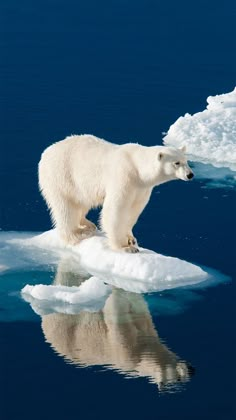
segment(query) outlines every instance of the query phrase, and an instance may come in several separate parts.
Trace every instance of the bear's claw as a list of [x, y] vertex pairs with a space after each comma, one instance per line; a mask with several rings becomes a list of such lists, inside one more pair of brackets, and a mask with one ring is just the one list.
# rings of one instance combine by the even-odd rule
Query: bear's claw
[[130, 253], [138, 253], [139, 251], [139, 249], [135, 247], [130, 245], [130, 246], [125, 247], [123, 248], [125, 252]]

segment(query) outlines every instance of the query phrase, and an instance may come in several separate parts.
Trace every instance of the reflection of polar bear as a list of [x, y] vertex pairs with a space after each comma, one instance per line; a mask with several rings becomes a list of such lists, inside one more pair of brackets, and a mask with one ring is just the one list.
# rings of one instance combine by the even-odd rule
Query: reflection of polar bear
[[155, 186], [174, 179], [190, 180], [193, 176], [182, 150], [164, 146], [146, 147], [137, 144], [126, 144], [119, 146], [90, 135], [82, 135], [80, 136], [72, 136], [54, 144], [45, 150], [39, 164], [39, 182], [40, 188], [51, 212], [53, 222], [56, 226], [60, 235], [66, 242], [74, 244], [81, 239], [81, 235], [95, 229], [95, 225], [86, 219], [86, 215], [91, 208], [103, 205], [101, 217], [101, 227], [107, 235], [110, 246], [114, 249], [123, 249], [129, 252], [137, 252], [136, 242], [133, 236], [132, 229], [141, 213], [148, 202], [153, 188]]
[[[192, 367], [181, 360], [161, 342], [156, 331], [147, 305], [142, 295], [126, 292], [120, 289], [113, 289], [112, 293], [107, 299], [103, 309], [96, 312], [82, 312], [77, 315], [59, 314], [50, 314], [42, 317], [42, 328], [46, 339], [58, 353], [70, 361], [81, 366], [103, 365], [116, 370], [128, 376], [147, 377], [151, 383], [156, 383], [161, 390], [167, 385], [188, 381], [193, 371]], [[59, 269], [54, 284], [76, 285], [76, 275], [68, 272], [61, 273]], [[78, 275], [78, 286], [82, 280]]]

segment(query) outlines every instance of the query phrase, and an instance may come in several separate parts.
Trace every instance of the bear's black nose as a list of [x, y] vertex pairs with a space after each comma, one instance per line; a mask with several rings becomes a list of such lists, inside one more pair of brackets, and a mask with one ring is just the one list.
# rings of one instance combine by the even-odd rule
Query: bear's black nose
[[191, 171], [187, 176], [187, 177], [189, 180], [193, 178], [194, 176], [194, 175]]

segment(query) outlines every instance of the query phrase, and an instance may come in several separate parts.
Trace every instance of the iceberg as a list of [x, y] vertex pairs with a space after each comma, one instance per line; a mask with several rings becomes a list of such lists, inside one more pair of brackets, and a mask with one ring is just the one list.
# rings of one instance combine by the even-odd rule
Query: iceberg
[[232, 92], [220, 95], [210, 96], [206, 99], [208, 104], [206, 109], [193, 115], [187, 113], [179, 118], [169, 129], [163, 140], [164, 144], [168, 146], [180, 147], [186, 144], [189, 159], [193, 161], [199, 161], [206, 164], [210, 164], [217, 168], [224, 167], [229, 169], [228, 176], [236, 176], [230, 171], [236, 171], [236, 87]]

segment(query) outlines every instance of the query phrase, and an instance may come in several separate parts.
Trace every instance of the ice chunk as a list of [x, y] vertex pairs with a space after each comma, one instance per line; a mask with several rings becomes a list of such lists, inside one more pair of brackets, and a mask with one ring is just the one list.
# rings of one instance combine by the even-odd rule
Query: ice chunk
[[107, 294], [107, 290], [111, 288], [105, 285], [102, 281], [92, 276], [91, 278], [82, 283], [80, 287], [73, 286], [69, 287], [65, 286], [41, 285], [43, 284], [33, 286], [27, 285], [23, 288], [22, 293], [29, 294], [34, 298], [42, 300], [56, 300], [65, 302], [70, 304], [81, 303], [86, 302], [89, 294], [89, 300], [95, 300], [100, 298]]
[[79, 287], [74, 286], [52, 285], [46, 285], [40, 284], [32, 286], [33, 285], [26, 285], [21, 292], [24, 299], [30, 303], [34, 311], [41, 316], [51, 313], [58, 313], [77, 314], [83, 311], [95, 312], [102, 309], [108, 296], [111, 294], [111, 287], [104, 284], [105, 283], [94, 276], [83, 282]]
[[183, 145], [187, 145], [187, 152], [191, 160], [209, 163], [217, 167], [227, 167], [236, 172], [236, 87], [232, 92], [220, 95], [207, 97], [208, 106], [204, 111], [191, 115], [187, 113], [184, 117], [180, 117], [170, 128], [163, 140], [165, 145], [179, 147]]

